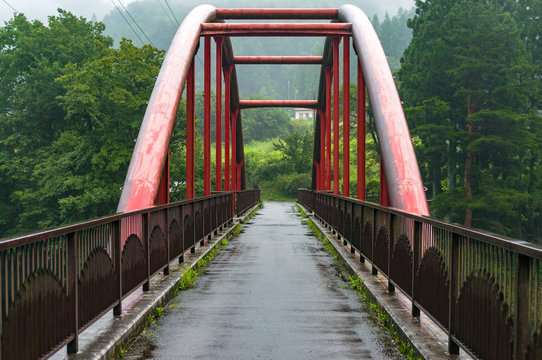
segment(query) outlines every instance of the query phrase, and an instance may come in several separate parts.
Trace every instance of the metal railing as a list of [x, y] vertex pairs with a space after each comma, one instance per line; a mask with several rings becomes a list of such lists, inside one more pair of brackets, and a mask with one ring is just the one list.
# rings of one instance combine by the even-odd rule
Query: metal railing
[[78, 334], [111, 309], [119, 316], [122, 311], [122, 300], [142, 285], [144, 291], [149, 289], [150, 278], [161, 270], [168, 275], [170, 262], [178, 258], [182, 263], [184, 252], [195, 249], [195, 245], [232, 220], [233, 216], [233, 193], [222, 193], [208, 197], [195, 199], [112, 216], [83, 223], [1, 241], [0, 246], [0, 325], [1, 331], [0, 360], [45, 358], [67, 344], [69, 352], [77, 352]]
[[389, 281], [388, 289], [393, 292], [397, 286], [412, 302], [412, 315], [419, 316], [420, 308], [449, 335], [449, 353], [457, 353], [460, 346], [472, 356], [487, 359], [542, 359], [542, 248], [532, 244], [429, 218], [416, 216], [394, 209], [322, 192], [299, 190], [298, 201], [315, 213], [318, 219], [337, 233], [338, 237], [348, 241], [360, 254], [361, 261], [367, 260], [372, 264], [373, 274], [382, 273]]
[[235, 191], [236, 197], [236, 213], [241, 214], [255, 204], [261, 202], [260, 195], [260, 189], [252, 189], [250, 190]]

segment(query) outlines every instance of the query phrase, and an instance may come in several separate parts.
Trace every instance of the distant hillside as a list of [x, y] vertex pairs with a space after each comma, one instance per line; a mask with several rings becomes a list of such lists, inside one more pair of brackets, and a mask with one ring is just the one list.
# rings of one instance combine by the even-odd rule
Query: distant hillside
[[[161, 49], [167, 49], [180, 23], [191, 10], [203, 2], [192, 0], [143, 0], [127, 5], [129, 15], [121, 7], [122, 16], [116, 9], [103, 18], [106, 28], [106, 33], [111, 36], [118, 42], [124, 37], [132, 39], [136, 45], [149, 42]], [[258, 94], [278, 99], [315, 99], [318, 80], [319, 66], [296, 66], [292, 65], [274, 66], [265, 66], [246, 66], [238, 68], [240, 92], [244, 97], [254, 94]], [[382, 3], [368, 0], [349, 1], [359, 7], [372, 18], [376, 29], [380, 35], [386, 53], [390, 56], [389, 60], [392, 70], [397, 70], [402, 53], [411, 40], [411, 31], [406, 26], [406, 18], [413, 15], [413, 11], [408, 12], [400, 9], [397, 16], [391, 17], [387, 14], [383, 15]], [[232, 41], [236, 55], [321, 55], [323, 44], [322, 38], [235, 38]], [[325, 0], [301, 0], [294, 3], [284, 0], [260, 1], [257, 7], [288, 7], [333, 8], [340, 7], [344, 2]], [[217, 7], [254, 7], [254, 2], [246, 0], [216, 0], [208, 2]], [[196, 88], [202, 89], [202, 72], [197, 70]], [[197, 66], [202, 66], [203, 62], [202, 51], [199, 52]], [[355, 77], [354, 66], [353, 62], [351, 72]], [[381, 14], [382, 23], [375, 14]], [[132, 19], [136, 20], [137, 26]]]

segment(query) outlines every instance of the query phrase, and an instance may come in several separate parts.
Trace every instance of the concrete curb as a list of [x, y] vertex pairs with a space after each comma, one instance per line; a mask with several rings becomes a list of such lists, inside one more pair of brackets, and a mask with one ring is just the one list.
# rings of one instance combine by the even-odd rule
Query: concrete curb
[[376, 303], [384, 313], [388, 315], [388, 325], [393, 327], [402, 341], [411, 344], [417, 356], [423, 359], [455, 359], [472, 359], [462, 350], [459, 355], [451, 355], [447, 353], [448, 336], [422, 312], [419, 318], [411, 316], [411, 301], [398, 290], [393, 293], [388, 292], [388, 286], [387, 279], [381, 275], [372, 275], [372, 270], [369, 262], [361, 263], [358, 252], [352, 255], [350, 244], [344, 246], [343, 241], [338, 239], [323, 223], [318, 220], [314, 214], [301, 204], [296, 204], [304, 211], [320, 232], [324, 236], [328, 239], [352, 274], [356, 274], [362, 280], [364, 287], [372, 302]]
[[205, 245], [197, 248], [193, 255], [189, 251], [184, 254], [185, 262], [181, 264], [170, 263], [170, 273], [166, 276], [161, 273], [151, 279], [150, 289], [147, 293], [138, 290], [122, 301], [124, 310], [122, 316], [114, 317], [111, 311], [83, 332], [80, 336], [80, 351], [75, 354], [65, 354], [65, 348], [53, 355], [50, 359], [89, 360], [110, 360], [135, 337], [139, 335], [146, 325], [149, 317], [154, 314], [156, 308], [162, 307], [172, 299], [177, 285], [181, 278], [185, 268], [198, 268], [198, 262], [220, 245], [222, 239], [230, 237], [238, 224], [242, 224], [252, 217], [263, 204], [259, 203], [249, 209], [241, 216], [234, 219], [231, 225], [212, 237]]

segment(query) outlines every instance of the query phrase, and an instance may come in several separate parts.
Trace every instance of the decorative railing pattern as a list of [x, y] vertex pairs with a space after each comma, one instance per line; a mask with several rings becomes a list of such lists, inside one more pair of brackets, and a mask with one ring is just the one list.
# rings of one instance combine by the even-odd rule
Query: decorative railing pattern
[[360, 254], [361, 261], [370, 260], [375, 275], [379, 271], [388, 279], [390, 292], [398, 288], [412, 301], [412, 314], [418, 317], [420, 308], [449, 335], [449, 351], [456, 354], [460, 346], [471, 355], [485, 359], [542, 359], [542, 248], [535, 245], [429, 218], [412, 215], [398, 210], [323, 192], [299, 190], [298, 201], [308, 208], [327, 226], [332, 228], [343, 240], [347, 240]]
[[[182, 262], [184, 253], [233, 219], [233, 193], [229, 192], [113, 216], [11, 239], [0, 242], [0, 327], [1, 331], [0, 360], [45, 358], [67, 344], [69, 353], [77, 351], [78, 334], [109, 310], [114, 309], [114, 314], [119, 315], [122, 311], [122, 299], [141, 286], [148, 291], [150, 278], [160, 271], [169, 273], [169, 262], [177, 258]], [[242, 197], [245, 202], [251, 201], [251, 196]]]
[[260, 202], [260, 189], [253, 189], [249, 190], [235, 191], [236, 197], [236, 213], [242, 213], [255, 204]]

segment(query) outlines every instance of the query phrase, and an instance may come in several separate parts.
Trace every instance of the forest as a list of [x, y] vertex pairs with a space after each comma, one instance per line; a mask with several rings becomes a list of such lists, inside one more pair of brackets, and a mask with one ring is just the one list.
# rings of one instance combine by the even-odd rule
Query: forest
[[[382, 43], [400, 93], [433, 216], [510, 236], [536, 242], [542, 238], [542, 181], [541, 110], [542, 43], [540, 19], [542, 4], [534, 0], [430, 0], [416, 2], [415, 8], [382, 15], [363, 2]], [[85, 19], [61, 10], [45, 24], [18, 14], [0, 28], [0, 237], [81, 221], [114, 213], [143, 115], [167, 48], [178, 24], [197, 1], [171, 2], [172, 12], [161, 1], [143, 0], [128, 5], [129, 17], [123, 8], [112, 12], [100, 22]], [[313, 119], [292, 120], [292, 113], [282, 109], [252, 109], [242, 111], [248, 187], [259, 187], [265, 199], [294, 199], [298, 187], [310, 187], [313, 138]], [[247, 66], [238, 68], [240, 95], [244, 98], [315, 99], [318, 85], [319, 66]], [[321, 55], [322, 39], [264, 39], [233, 39], [235, 55]], [[185, 147], [184, 104], [181, 104], [171, 144], [171, 200], [184, 199]], [[368, 103], [367, 193], [374, 194], [379, 188], [378, 141]], [[351, 174], [355, 174], [355, 132], [356, 86], [351, 84]], [[199, 129], [203, 115], [202, 77], [196, 78], [196, 120]], [[334, 7], [342, 5], [333, 1], [300, 1], [299, 7]], [[202, 161], [196, 161], [196, 192], [202, 195]], [[287, 7], [288, 1], [267, 2], [263, 7]], [[197, 156], [202, 158], [202, 138], [197, 134], [196, 145]], [[132, 16], [144, 32], [125, 21], [122, 16], [129, 20]], [[238, 0], [234, 6], [250, 7], [251, 1]], [[202, 74], [202, 59], [198, 59], [196, 72]], [[352, 60], [351, 76], [357, 74]], [[351, 187], [355, 190], [355, 175]]]

